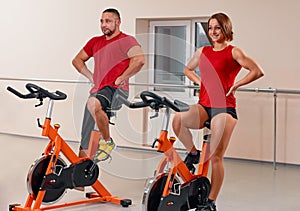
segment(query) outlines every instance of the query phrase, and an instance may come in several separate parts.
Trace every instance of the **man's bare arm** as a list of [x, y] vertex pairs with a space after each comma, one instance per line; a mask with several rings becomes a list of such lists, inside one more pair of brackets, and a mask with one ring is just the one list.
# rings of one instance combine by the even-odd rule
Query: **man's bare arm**
[[75, 67], [77, 71], [83, 75], [92, 83], [94, 83], [93, 80], [93, 74], [87, 67], [85, 63], [90, 57], [91, 56], [88, 56], [86, 52], [82, 49], [75, 57], [72, 61], [73, 66]]
[[145, 63], [145, 59], [144, 54], [140, 46], [132, 46], [134, 47], [130, 48], [127, 54], [130, 59], [130, 62], [128, 67], [121, 76], [120, 76], [116, 79], [115, 84], [118, 86], [122, 84], [123, 82], [131, 77], [141, 70], [141, 69]]

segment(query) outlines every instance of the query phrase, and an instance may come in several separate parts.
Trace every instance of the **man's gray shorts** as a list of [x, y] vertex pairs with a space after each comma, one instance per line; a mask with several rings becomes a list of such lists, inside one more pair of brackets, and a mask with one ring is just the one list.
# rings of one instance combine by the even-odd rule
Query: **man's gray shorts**
[[[121, 94], [123, 97], [128, 98], [128, 92], [124, 91], [125, 90], [117, 89], [111, 86], [107, 86], [102, 89], [97, 92], [97, 93], [90, 95], [96, 97], [100, 102], [103, 110], [104, 110], [110, 120], [110, 118], [113, 110], [118, 110], [120, 109], [122, 105], [116, 100], [115, 99], [116, 94]], [[90, 138], [91, 133], [96, 127], [95, 126], [95, 122], [92, 116], [88, 110], [86, 105], [85, 107], [84, 114], [82, 125], [81, 136], [81, 143], [80, 148], [83, 149], [88, 149]]]

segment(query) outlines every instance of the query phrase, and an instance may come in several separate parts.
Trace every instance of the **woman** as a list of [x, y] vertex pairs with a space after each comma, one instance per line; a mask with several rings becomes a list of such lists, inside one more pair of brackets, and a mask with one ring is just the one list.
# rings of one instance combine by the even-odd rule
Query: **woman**
[[[190, 170], [194, 168], [193, 164], [199, 163], [200, 152], [195, 147], [190, 129], [199, 129], [203, 128], [206, 121], [210, 121], [211, 135], [210, 144], [212, 169], [211, 178], [211, 190], [207, 201], [204, 206], [198, 207], [197, 210], [204, 211], [216, 211], [216, 207], [215, 202], [222, 186], [224, 175], [224, 167], [223, 160], [224, 154], [237, 121], [236, 102], [234, 95], [236, 90], [240, 87], [260, 78], [264, 75], [263, 71], [259, 65], [252, 59], [245, 54], [241, 49], [229, 44], [233, 39], [232, 24], [230, 19], [225, 13], [218, 13], [211, 16], [208, 21], [208, 33], [212, 46], [199, 47], [185, 68], [184, 73], [191, 81], [200, 85], [200, 91], [198, 104], [191, 105], [189, 111], [175, 114], [173, 121], [173, 129], [176, 135], [186, 148], [189, 153], [185, 159], [185, 163]], [[249, 71], [241, 80], [235, 82], [235, 79], [242, 67]], [[195, 69], [199, 66], [201, 77], [195, 73]]]

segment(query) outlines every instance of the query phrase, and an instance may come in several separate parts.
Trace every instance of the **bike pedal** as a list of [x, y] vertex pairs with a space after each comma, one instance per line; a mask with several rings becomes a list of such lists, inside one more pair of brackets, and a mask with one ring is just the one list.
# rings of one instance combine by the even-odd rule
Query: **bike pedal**
[[[112, 160], [112, 159], [111, 155], [107, 153], [103, 150], [101, 150], [101, 152], [97, 155], [94, 156], [93, 161], [96, 163], [108, 160], [108, 159]], [[105, 154], [105, 157], [104, 157], [100, 159], [97, 158], [101, 153]]]

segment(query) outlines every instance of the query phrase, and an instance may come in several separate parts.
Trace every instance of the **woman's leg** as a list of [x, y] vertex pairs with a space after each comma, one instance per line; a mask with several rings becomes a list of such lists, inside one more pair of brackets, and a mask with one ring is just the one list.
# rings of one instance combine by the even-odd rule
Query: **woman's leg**
[[221, 113], [212, 118], [211, 125], [211, 137], [210, 141], [211, 159], [212, 166], [211, 183], [211, 190], [209, 195], [209, 199], [216, 200], [221, 188], [223, 182], [224, 176], [224, 165], [223, 161], [224, 155], [228, 145], [233, 131], [236, 124], [237, 120], [230, 115], [226, 113]]
[[208, 116], [206, 112], [202, 106], [198, 104], [194, 104], [196, 105], [191, 105], [189, 110], [185, 112], [177, 112], [174, 117], [173, 120], [172, 124], [173, 130], [176, 135], [178, 138], [183, 144], [187, 150], [188, 152], [195, 151], [196, 151], [195, 145], [194, 145], [191, 132], [190, 133], [190, 129], [198, 129], [202, 128], [204, 123], [208, 118]]

